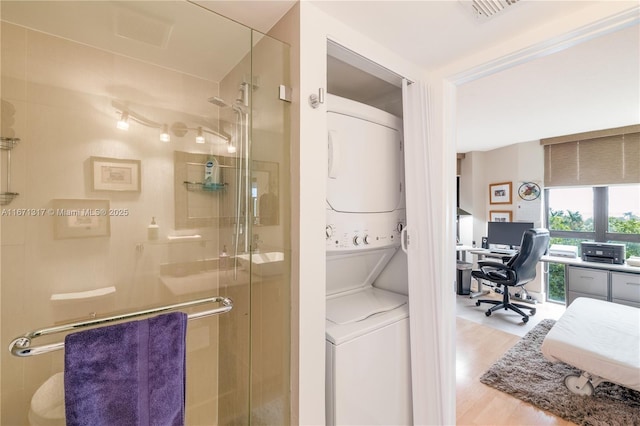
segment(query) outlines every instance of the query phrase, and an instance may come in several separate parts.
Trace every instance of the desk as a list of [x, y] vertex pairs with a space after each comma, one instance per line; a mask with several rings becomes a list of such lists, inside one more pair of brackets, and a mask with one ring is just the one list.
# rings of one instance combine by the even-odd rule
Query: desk
[[474, 246], [462, 245], [457, 244], [456, 247], [456, 256], [457, 260], [461, 260], [466, 262], [466, 255], [467, 251], [477, 250]]
[[476, 249], [478, 248], [469, 251], [473, 254], [476, 255], [481, 259], [485, 257], [487, 257], [499, 259], [510, 258], [514, 256], [515, 254], [495, 253], [488, 249]]
[[545, 255], [541, 259], [542, 262], [553, 263], [557, 263], [567, 265], [600, 269], [611, 271], [626, 272], [631, 273], [640, 274], [640, 267], [636, 267], [626, 264], [612, 264], [596, 262], [590, 262], [584, 261], [580, 258], [571, 258]]
[[640, 307], [640, 267], [635, 267], [625, 264], [612, 264], [584, 261], [580, 258], [570, 258], [554, 256], [543, 256], [541, 262], [563, 264], [565, 271], [565, 299], [567, 306], [578, 297], [587, 297], [633, 306]]

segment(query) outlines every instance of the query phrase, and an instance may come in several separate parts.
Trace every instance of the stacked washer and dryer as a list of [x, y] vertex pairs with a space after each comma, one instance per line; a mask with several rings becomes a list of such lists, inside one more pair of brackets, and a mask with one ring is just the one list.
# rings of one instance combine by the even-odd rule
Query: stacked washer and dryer
[[328, 425], [363, 424], [373, 425], [412, 424], [411, 376], [409, 335], [409, 313], [407, 291], [406, 259], [400, 251], [402, 232], [405, 224], [404, 171], [401, 119], [379, 109], [337, 96], [328, 95], [328, 156], [326, 250], [326, 295], [326, 419]]

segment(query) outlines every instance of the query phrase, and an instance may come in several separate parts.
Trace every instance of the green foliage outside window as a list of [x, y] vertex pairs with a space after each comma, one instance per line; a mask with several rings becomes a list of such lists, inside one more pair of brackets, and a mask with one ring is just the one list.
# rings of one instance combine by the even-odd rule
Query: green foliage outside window
[[549, 263], [549, 269], [548, 298], [550, 301], [561, 302], [565, 303], [565, 282], [564, 271], [565, 273], [564, 265], [555, 263]]
[[[559, 231], [592, 232], [594, 228], [593, 220], [591, 218], [584, 220], [579, 212], [556, 210], [550, 209], [549, 216], [549, 227], [551, 231]], [[552, 301], [565, 302], [565, 288], [564, 265], [549, 263], [548, 288], [548, 299]], [[608, 232], [612, 233], [627, 234], [636, 234], [640, 235], [640, 217], [636, 216], [631, 213], [626, 213], [621, 217], [608, 217]], [[556, 238], [551, 238], [550, 244], [570, 245], [580, 247], [580, 242], [587, 239], [569, 238]], [[626, 257], [635, 256], [640, 256], [640, 243], [623, 242], [626, 246]]]
[[589, 232], [593, 231], [593, 220], [589, 218], [586, 222], [582, 217], [581, 213], [577, 212], [550, 209], [549, 220], [550, 230], [565, 231]]
[[[593, 221], [591, 218], [584, 220], [579, 212], [575, 212], [550, 209], [549, 220], [549, 226], [551, 231], [564, 231], [587, 232], [593, 231]], [[627, 234], [635, 234], [640, 235], [640, 217], [636, 216], [629, 212], [620, 217], [608, 217], [608, 232], [612, 233]], [[632, 256], [640, 256], [640, 243], [632, 243], [626, 242], [626, 257]], [[580, 239], [564, 239], [556, 238], [552, 240], [551, 244], [580, 245]]]
[[624, 214], [623, 218], [613, 217], [609, 217], [608, 224], [609, 232], [613, 233], [632, 234], [640, 234], [640, 218], [636, 216], [629, 212]]

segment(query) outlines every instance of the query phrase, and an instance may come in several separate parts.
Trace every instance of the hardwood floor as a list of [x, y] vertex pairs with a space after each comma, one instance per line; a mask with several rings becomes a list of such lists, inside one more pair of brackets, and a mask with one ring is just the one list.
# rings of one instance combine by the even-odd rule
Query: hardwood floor
[[457, 331], [456, 381], [457, 401], [457, 425], [550, 425], [569, 426], [574, 424], [537, 408], [516, 398], [483, 384], [479, 380], [480, 376], [503, 354], [519, 340], [519, 336], [489, 327], [458, 317], [456, 321]]

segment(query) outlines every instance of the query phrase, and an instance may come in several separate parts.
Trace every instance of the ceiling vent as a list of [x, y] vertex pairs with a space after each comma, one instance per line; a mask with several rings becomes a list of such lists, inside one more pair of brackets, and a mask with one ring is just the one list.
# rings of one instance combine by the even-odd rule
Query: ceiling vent
[[465, 8], [471, 12], [476, 20], [483, 22], [503, 12], [516, 4], [520, 0], [459, 0], [461, 4], [463, 4]]

